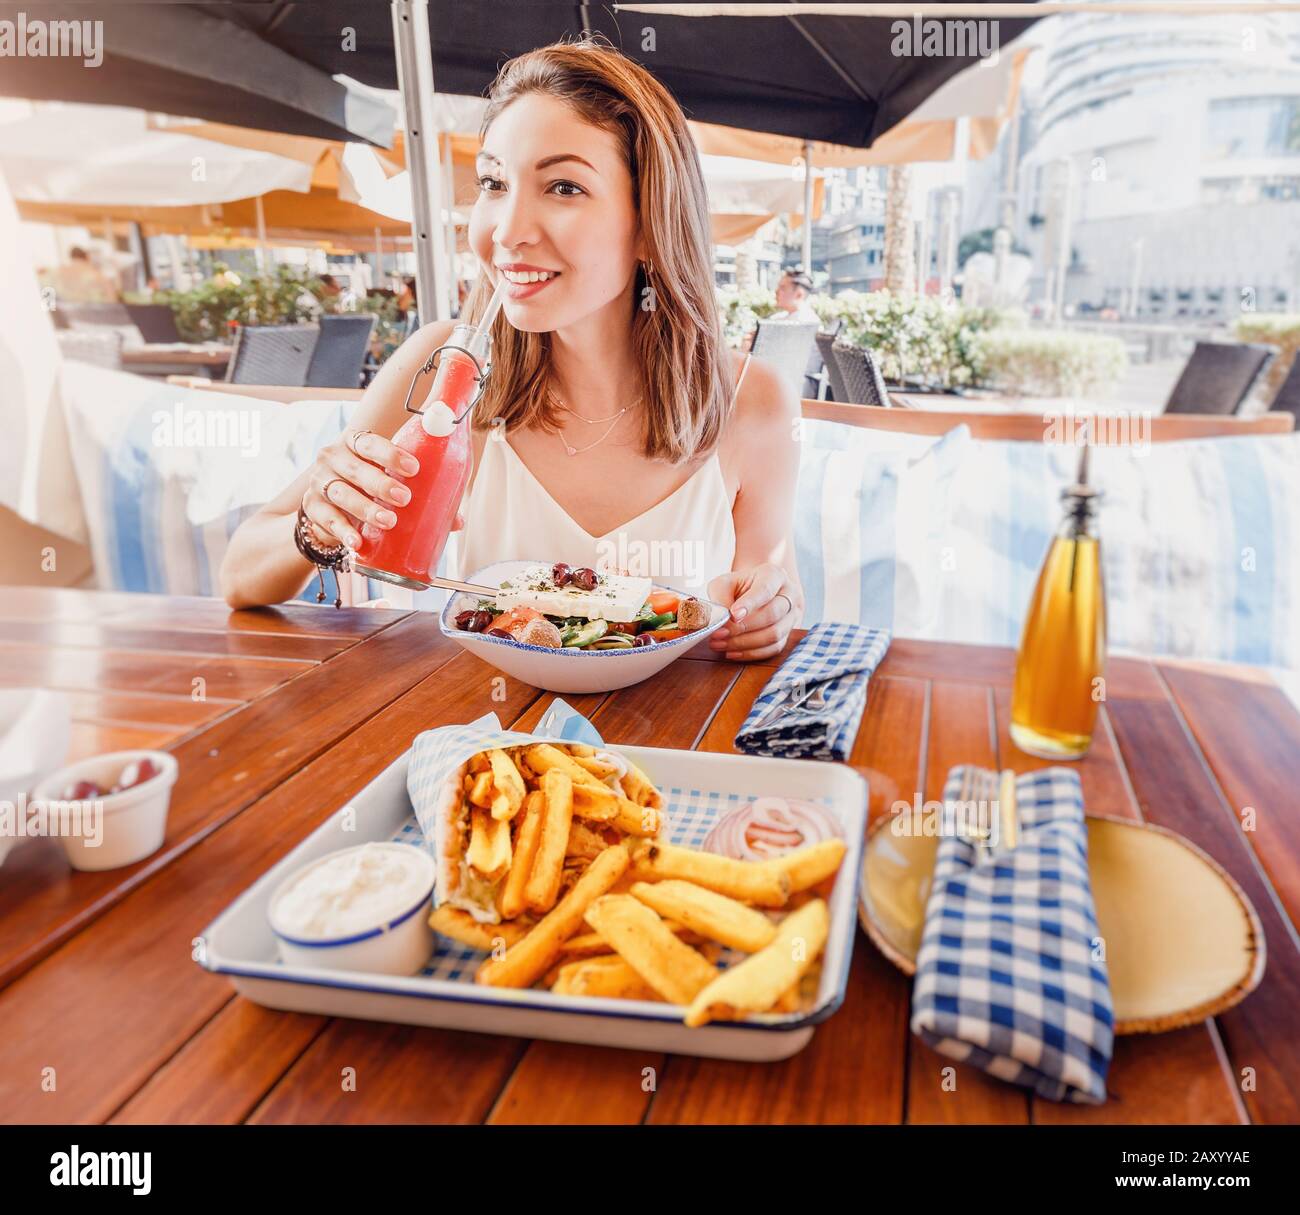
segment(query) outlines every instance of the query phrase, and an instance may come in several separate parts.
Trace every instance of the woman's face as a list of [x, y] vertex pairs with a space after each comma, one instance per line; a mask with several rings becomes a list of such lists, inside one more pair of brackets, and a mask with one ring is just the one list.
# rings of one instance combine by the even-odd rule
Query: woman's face
[[[513, 281], [503, 306], [510, 324], [523, 331], [542, 332], [563, 329], [595, 313], [629, 291], [638, 258], [637, 219], [633, 204], [631, 179], [614, 134], [584, 122], [567, 104], [546, 95], [528, 94], [507, 105], [489, 127], [477, 164], [480, 192], [472, 212], [469, 231], [470, 246], [497, 281], [502, 275]], [[549, 272], [549, 280], [525, 281], [536, 272]]]

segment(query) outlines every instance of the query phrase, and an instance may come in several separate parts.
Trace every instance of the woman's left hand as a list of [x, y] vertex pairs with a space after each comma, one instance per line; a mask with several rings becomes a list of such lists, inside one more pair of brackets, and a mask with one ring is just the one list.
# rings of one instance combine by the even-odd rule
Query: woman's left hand
[[773, 564], [763, 564], [753, 568], [720, 575], [709, 583], [708, 596], [714, 601], [730, 608], [731, 620], [710, 636], [710, 647], [734, 661], [755, 661], [773, 656], [781, 651], [802, 610], [803, 602], [801, 589], [784, 568]]

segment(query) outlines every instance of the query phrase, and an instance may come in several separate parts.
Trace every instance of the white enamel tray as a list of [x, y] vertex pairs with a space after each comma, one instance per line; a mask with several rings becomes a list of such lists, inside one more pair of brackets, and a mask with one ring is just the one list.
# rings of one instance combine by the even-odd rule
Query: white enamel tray
[[[849, 766], [834, 763], [611, 745], [637, 763], [665, 794], [670, 840], [682, 839], [673, 829], [674, 795], [692, 791], [691, 804], [717, 805], [715, 817], [737, 802], [760, 796], [786, 796], [826, 802], [840, 821], [848, 847], [829, 902], [830, 928], [815, 1006], [805, 1012], [688, 1028], [681, 1023], [682, 1009], [662, 1003], [554, 994], [543, 989], [509, 990], [473, 984], [474, 963], [484, 957], [440, 939], [430, 970], [458, 973], [456, 978], [398, 977], [287, 966], [280, 961], [266, 915], [270, 897], [283, 879], [310, 861], [342, 847], [372, 840], [419, 837], [406, 789], [407, 755], [400, 758], [232, 903], [205, 931], [202, 963], [209, 970], [230, 976], [237, 991], [255, 1002], [276, 1009], [607, 1046], [752, 1061], [769, 1061], [790, 1057], [809, 1043], [816, 1025], [833, 1014], [843, 1001], [853, 948], [867, 804], [867, 782]], [[690, 839], [701, 838], [697, 812]], [[465, 956], [464, 967], [455, 965], [457, 953]]]

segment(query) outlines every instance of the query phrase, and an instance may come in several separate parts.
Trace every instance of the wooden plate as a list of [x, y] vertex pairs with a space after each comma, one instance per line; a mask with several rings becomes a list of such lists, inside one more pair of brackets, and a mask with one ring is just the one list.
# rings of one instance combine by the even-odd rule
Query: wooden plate
[[[1096, 913], [1106, 950], [1118, 1034], [1161, 1032], [1191, 1025], [1237, 1004], [1258, 985], [1265, 967], [1265, 941], [1256, 912], [1238, 885], [1216, 862], [1182, 836], [1159, 827], [1116, 817], [1088, 816], [1089, 856]], [[935, 836], [899, 836], [890, 831], [888, 815], [871, 828], [864, 857], [859, 917], [865, 931], [885, 956], [907, 974], [914, 974], [938, 840]]]

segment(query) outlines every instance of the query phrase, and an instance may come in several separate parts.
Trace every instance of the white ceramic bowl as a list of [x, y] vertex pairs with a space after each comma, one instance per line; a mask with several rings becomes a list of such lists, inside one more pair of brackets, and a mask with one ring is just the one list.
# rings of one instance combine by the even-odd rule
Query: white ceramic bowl
[[[634, 649], [598, 650], [565, 650], [533, 645], [461, 630], [455, 626], [455, 615], [477, 605], [478, 597], [464, 592], [452, 593], [440, 617], [441, 631], [473, 654], [507, 674], [537, 688], [562, 693], [594, 693], [624, 688], [650, 678], [717, 630], [728, 620], [728, 609], [706, 600], [711, 610], [710, 624], [681, 638]], [[463, 581], [494, 587], [524, 568], [540, 562], [536, 559], [499, 562], [479, 570]]]
[[269, 903], [268, 919], [283, 961], [287, 965], [403, 976], [417, 974], [427, 963], [433, 951], [434, 935], [428, 921], [435, 875], [434, 860], [423, 850], [408, 843], [372, 843], [370, 847], [402, 849], [404, 858], [417, 857], [421, 878], [422, 894], [407, 908], [382, 922], [362, 927], [345, 937], [309, 938], [298, 936], [277, 921], [277, 908], [284, 893], [310, 871], [367, 845], [339, 850], [322, 857], [290, 875], [276, 890]]
[[[48, 803], [51, 813], [72, 814], [64, 808], [81, 806], [80, 815], [97, 804], [103, 809], [98, 842], [84, 830], [79, 834], [60, 834], [59, 838], [73, 868], [85, 871], [107, 870], [132, 864], [157, 851], [164, 841], [171, 791], [178, 775], [178, 762], [169, 752], [149, 750], [131, 750], [95, 756], [64, 767], [43, 780], [34, 791], [32, 800]], [[102, 786], [111, 786], [131, 762], [150, 759], [159, 771], [155, 776], [131, 789], [78, 803], [65, 800], [62, 795], [67, 786], [81, 780], [90, 780]]]
[[[65, 762], [70, 740], [70, 707], [65, 693], [42, 689], [0, 689], [0, 800], [16, 806], [42, 777]], [[0, 835], [0, 866], [17, 839], [14, 835]]]

